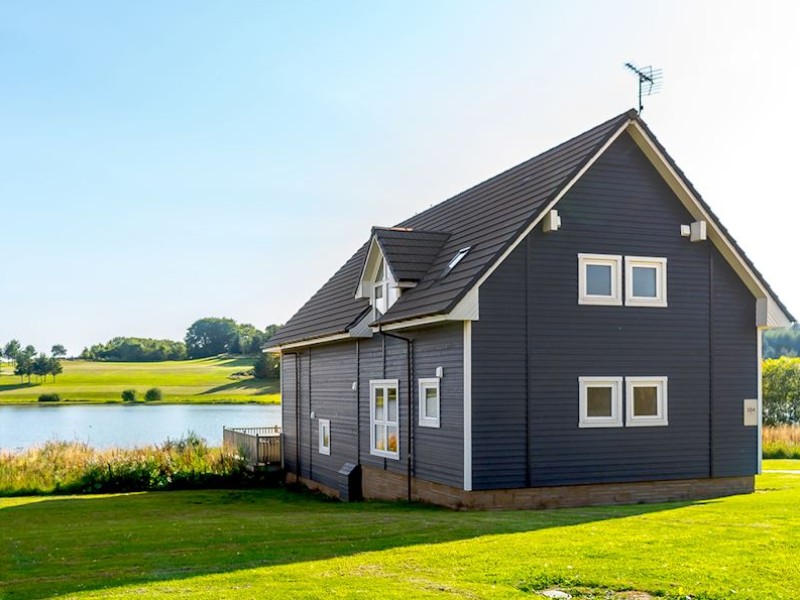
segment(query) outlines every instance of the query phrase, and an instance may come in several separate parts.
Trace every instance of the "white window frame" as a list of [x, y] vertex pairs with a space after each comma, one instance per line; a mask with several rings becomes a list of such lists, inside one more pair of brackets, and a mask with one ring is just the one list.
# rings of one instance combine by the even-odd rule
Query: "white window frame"
[[[331, 455], [331, 436], [330, 419], [318, 419], [318, 449], [320, 454], [327, 455]], [[327, 431], [328, 445], [324, 444], [325, 435], [324, 435], [326, 429]]]
[[[648, 376], [638, 377], [626, 377], [626, 426], [634, 427], [641, 426], [668, 426], [668, 377], [664, 376]], [[638, 416], [634, 415], [634, 389], [637, 387], [655, 387], [657, 391], [657, 416]]]
[[[400, 406], [399, 379], [370, 380], [370, 454], [387, 458], [399, 459], [400, 447]], [[377, 421], [375, 417], [375, 390], [379, 388], [386, 390], [393, 388], [395, 389], [397, 401], [397, 421], [388, 421], [388, 391], [384, 391], [387, 404], [383, 413], [387, 416], [381, 422]], [[397, 438], [396, 451], [382, 450], [376, 448], [375, 432], [375, 425], [381, 425], [395, 427], [397, 431]]]
[[[419, 408], [419, 427], [440, 428], [441, 406], [440, 383], [440, 378], [420, 378], [418, 384]], [[436, 389], [437, 416], [432, 417], [427, 414], [426, 389]]]
[[[625, 303], [626, 306], [651, 307], [667, 307], [667, 259], [662, 257], [625, 256], [625, 263], [626, 294]], [[656, 297], [640, 296], [634, 296], [633, 279], [633, 269], [637, 267], [642, 268], [655, 268], [656, 272]]]
[[[603, 305], [622, 306], [622, 255], [616, 255], [578, 253], [578, 303], [582, 305]], [[588, 294], [586, 288], [588, 280], [586, 270], [589, 265], [607, 266], [611, 267], [611, 296], [601, 296]]]
[[[619, 427], [623, 425], [622, 393], [623, 389], [623, 377], [590, 376], [578, 377], [579, 387], [579, 418], [578, 427], [583, 428], [596, 428]], [[611, 399], [612, 413], [610, 417], [588, 417], [588, 389], [592, 387], [611, 387], [612, 391]]]

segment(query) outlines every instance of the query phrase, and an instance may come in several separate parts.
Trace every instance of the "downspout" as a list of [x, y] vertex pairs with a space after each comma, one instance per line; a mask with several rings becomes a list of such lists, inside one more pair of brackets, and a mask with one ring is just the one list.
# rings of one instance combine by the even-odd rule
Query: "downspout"
[[413, 409], [412, 394], [413, 390], [412, 385], [413, 343], [412, 339], [389, 333], [382, 331], [379, 325], [378, 332], [384, 337], [390, 337], [406, 342], [407, 346], [407, 426], [408, 430], [407, 437], [408, 442], [407, 463], [407, 501], [412, 502], [412, 472], [414, 437], [412, 424], [413, 422], [412, 417]]

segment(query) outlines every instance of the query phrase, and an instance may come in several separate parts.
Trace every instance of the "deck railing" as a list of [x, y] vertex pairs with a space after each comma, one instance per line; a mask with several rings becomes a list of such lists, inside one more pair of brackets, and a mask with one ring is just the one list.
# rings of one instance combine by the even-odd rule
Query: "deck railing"
[[246, 460], [249, 467], [270, 466], [282, 466], [281, 429], [278, 425], [273, 427], [261, 427], [223, 428], [223, 447], [238, 451]]

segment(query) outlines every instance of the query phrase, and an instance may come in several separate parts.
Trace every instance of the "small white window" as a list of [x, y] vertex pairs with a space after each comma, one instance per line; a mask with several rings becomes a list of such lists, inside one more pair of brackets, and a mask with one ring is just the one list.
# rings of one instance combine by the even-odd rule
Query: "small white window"
[[330, 420], [326, 419], [319, 419], [319, 454], [330, 455], [331, 451], [330, 430]]
[[579, 377], [580, 396], [579, 401], [579, 421], [578, 426], [582, 428], [603, 427], [622, 427], [622, 377]]
[[626, 426], [668, 426], [667, 411], [668, 401], [667, 386], [667, 377], [626, 377], [626, 399], [627, 405]]
[[622, 257], [616, 255], [578, 254], [578, 303], [594, 305], [622, 305]]
[[398, 380], [376, 380], [370, 381], [370, 449], [371, 454], [395, 459], [399, 458], [399, 407]]
[[440, 382], [439, 378], [426, 378], [419, 380], [419, 426], [424, 427], [440, 428]]
[[625, 256], [626, 274], [626, 296], [625, 305], [631, 306], [667, 307], [667, 259], [654, 257], [633, 257]]

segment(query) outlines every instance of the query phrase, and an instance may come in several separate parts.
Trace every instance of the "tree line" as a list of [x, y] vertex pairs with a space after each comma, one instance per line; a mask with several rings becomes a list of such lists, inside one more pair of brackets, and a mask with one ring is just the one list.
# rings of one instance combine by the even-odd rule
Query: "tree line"
[[23, 348], [18, 340], [12, 339], [2, 349], [2, 356], [14, 366], [14, 374], [20, 376], [21, 383], [27, 376], [27, 382], [31, 383], [31, 376], [37, 376], [43, 381], [49, 374], [55, 382], [56, 376], [64, 371], [60, 359], [65, 356], [67, 352], [64, 346], [60, 344], [52, 345], [50, 357], [42, 352], [38, 353], [33, 345], [28, 345]]
[[116, 337], [106, 342], [84, 348], [78, 358], [86, 360], [118, 362], [152, 362], [204, 358], [225, 354], [246, 355], [258, 355], [254, 367], [254, 376], [261, 378], [272, 378], [278, 376], [279, 362], [276, 357], [265, 355], [261, 350], [281, 326], [272, 324], [261, 330], [248, 323], [239, 323], [229, 318], [208, 317], [197, 320], [189, 326], [183, 341], [163, 340], [133, 337]]
[[763, 335], [763, 343], [762, 352], [763, 358], [774, 359], [782, 356], [791, 357], [796, 357], [800, 356], [800, 324], [794, 324], [792, 327], [767, 330]]

